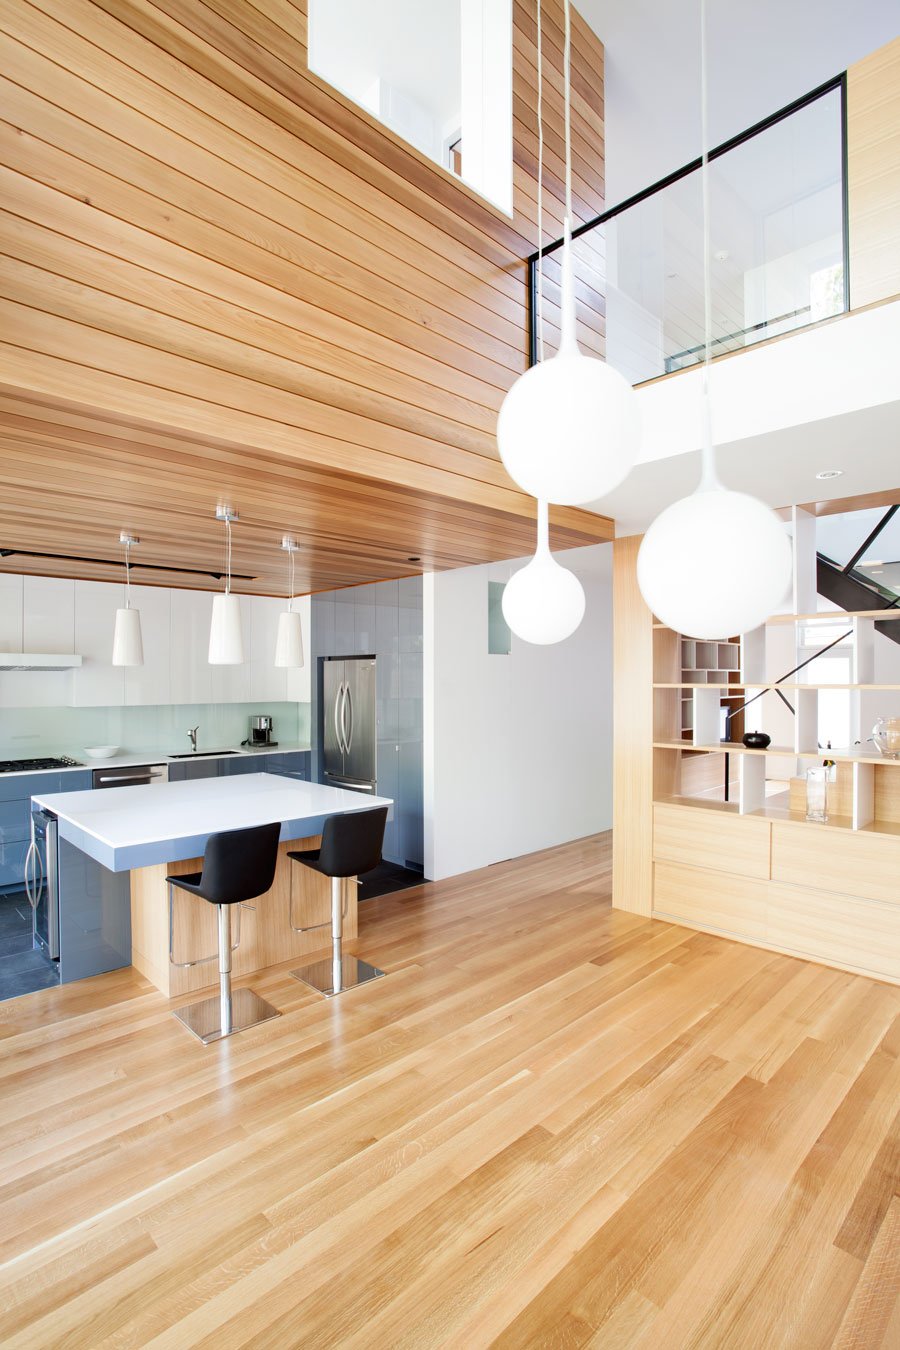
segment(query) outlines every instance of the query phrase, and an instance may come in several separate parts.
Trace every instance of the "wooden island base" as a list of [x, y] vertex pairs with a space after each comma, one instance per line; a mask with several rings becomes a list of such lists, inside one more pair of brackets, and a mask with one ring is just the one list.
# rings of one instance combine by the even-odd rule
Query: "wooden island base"
[[[183, 891], [174, 890], [173, 957], [179, 963], [210, 955], [215, 958], [203, 964], [186, 968], [171, 964], [169, 957], [169, 914], [166, 876], [201, 871], [201, 858], [149, 866], [131, 871], [132, 965], [169, 998], [218, 985], [216, 907]], [[287, 852], [320, 847], [319, 836], [280, 843], [274, 884], [269, 891], [252, 902], [253, 910], [240, 906], [240, 943], [233, 955], [233, 977], [245, 976], [296, 957], [301, 958], [330, 947], [331, 884], [327, 878], [288, 858]], [[357, 936], [357, 911], [356, 878], [344, 882], [347, 889], [344, 937], [351, 940]], [[294, 926], [326, 925], [303, 934], [292, 931], [290, 919], [292, 891]], [[235, 913], [234, 930], [236, 935], [238, 920]]]

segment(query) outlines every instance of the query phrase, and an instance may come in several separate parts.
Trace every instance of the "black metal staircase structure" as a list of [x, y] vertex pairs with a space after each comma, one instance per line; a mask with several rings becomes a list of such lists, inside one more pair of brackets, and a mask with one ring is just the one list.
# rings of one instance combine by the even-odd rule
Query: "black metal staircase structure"
[[[873, 530], [846, 564], [842, 568], [821, 553], [817, 553], [817, 591], [841, 609], [849, 611], [895, 609], [900, 605], [900, 595], [855, 569], [857, 564], [900, 508], [895, 504], [889, 508]], [[895, 621], [880, 622], [876, 619], [874, 629], [893, 641], [900, 643], [900, 624]]]

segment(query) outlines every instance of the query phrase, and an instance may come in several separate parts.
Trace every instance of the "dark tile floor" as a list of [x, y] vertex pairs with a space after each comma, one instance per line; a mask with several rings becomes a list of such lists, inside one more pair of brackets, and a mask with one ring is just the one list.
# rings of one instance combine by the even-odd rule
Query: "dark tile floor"
[[23, 891], [0, 896], [0, 1001], [55, 985], [59, 982], [58, 964], [45, 956], [43, 952], [33, 949], [31, 908]]
[[387, 861], [382, 861], [379, 866], [359, 878], [358, 898], [360, 902], [407, 888], [423, 884], [423, 875], [421, 871], [412, 870]]

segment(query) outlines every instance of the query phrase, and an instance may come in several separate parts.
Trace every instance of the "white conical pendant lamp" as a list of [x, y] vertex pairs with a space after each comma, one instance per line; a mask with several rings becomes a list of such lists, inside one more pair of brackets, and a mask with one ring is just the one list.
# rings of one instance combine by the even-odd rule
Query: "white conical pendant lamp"
[[574, 574], [556, 562], [549, 550], [549, 508], [546, 502], [538, 501], [538, 541], [535, 555], [527, 565], [514, 574], [504, 589], [502, 600], [503, 615], [511, 630], [522, 639], [536, 645], [548, 645], [562, 641], [576, 631], [585, 613], [585, 596], [580, 582]]
[[240, 518], [230, 507], [218, 506], [216, 512], [216, 519], [224, 521], [226, 529], [226, 549], [225, 592], [214, 596], [209, 641], [208, 660], [211, 665], [235, 665], [244, 663], [244, 651], [239, 597], [231, 593], [231, 524]]
[[274, 662], [276, 667], [301, 668], [304, 664], [301, 615], [293, 610], [294, 592], [294, 555], [297, 550], [296, 542], [289, 536], [284, 536], [281, 547], [288, 552], [290, 561], [289, 598], [288, 609], [279, 615]]
[[140, 666], [144, 665], [140, 611], [131, 607], [130, 574], [130, 548], [140, 542], [138, 538], [124, 532], [120, 532], [120, 541], [125, 547], [125, 566], [126, 572], [125, 595], [125, 607], [117, 609], [114, 630], [112, 658], [112, 665], [121, 667]]
[[[626, 477], [634, 462], [641, 436], [637, 400], [631, 385], [605, 362], [582, 354], [576, 336], [571, 240], [570, 29], [569, 0], [564, 0], [565, 24], [564, 56], [566, 195], [562, 264], [561, 339], [556, 356], [540, 361], [518, 378], [506, 395], [499, 414], [497, 433], [499, 453], [508, 473], [523, 490], [538, 499], [572, 506], [594, 501], [610, 492]], [[540, 90], [542, 58], [538, 47], [538, 81]], [[539, 251], [543, 244], [539, 219]], [[543, 286], [539, 282], [538, 295], [540, 303]], [[539, 92], [539, 131], [541, 121]]]
[[783, 600], [791, 582], [791, 547], [782, 523], [766, 505], [754, 497], [724, 488], [716, 476], [709, 395], [711, 324], [710, 243], [707, 111], [706, 3], [700, 0], [702, 161], [705, 343], [702, 398], [702, 478], [694, 494], [667, 507], [648, 529], [638, 554], [637, 578], [644, 601], [662, 623], [682, 634], [707, 641], [745, 633], [763, 624]]

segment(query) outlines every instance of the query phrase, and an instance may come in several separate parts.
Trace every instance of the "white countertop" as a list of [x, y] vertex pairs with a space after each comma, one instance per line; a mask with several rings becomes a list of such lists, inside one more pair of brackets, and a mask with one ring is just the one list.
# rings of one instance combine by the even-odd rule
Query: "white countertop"
[[230, 778], [217, 778], [89, 791], [35, 795], [33, 801], [58, 817], [60, 836], [111, 870], [118, 871], [201, 856], [209, 834], [277, 821], [282, 823], [281, 839], [292, 840], [319, 834], [327, 816], [377, 806], [393, 807], [391, 799], [257, 772]]
[[228, 745], [209, 750], [200, 748], [196, 753], [175, 754], [154, 750], [123, 751], [115, 756], [105, 759], [96, 759], [88, 757], [83, 750], [73, 749], [28, 755], [17, 752], [3, 753], [0, 758], [13, 759], [47, 757], [58, 757], [61, 753], [80, 762], [76, 765], [45, 770], [29, 769], [1, 775], [5, 778], [42, 773], [60, 774], [88, 769], [98, 769], [167, 763], [172, 764], [185, 763], [195, 760], [220, 758], [224, 756], [233, 757], [231, 751], [242, 756], [274, 755], [310, 751], [311, 747], [309, 743], [280, 742], [270, 746], [242, 746]]

